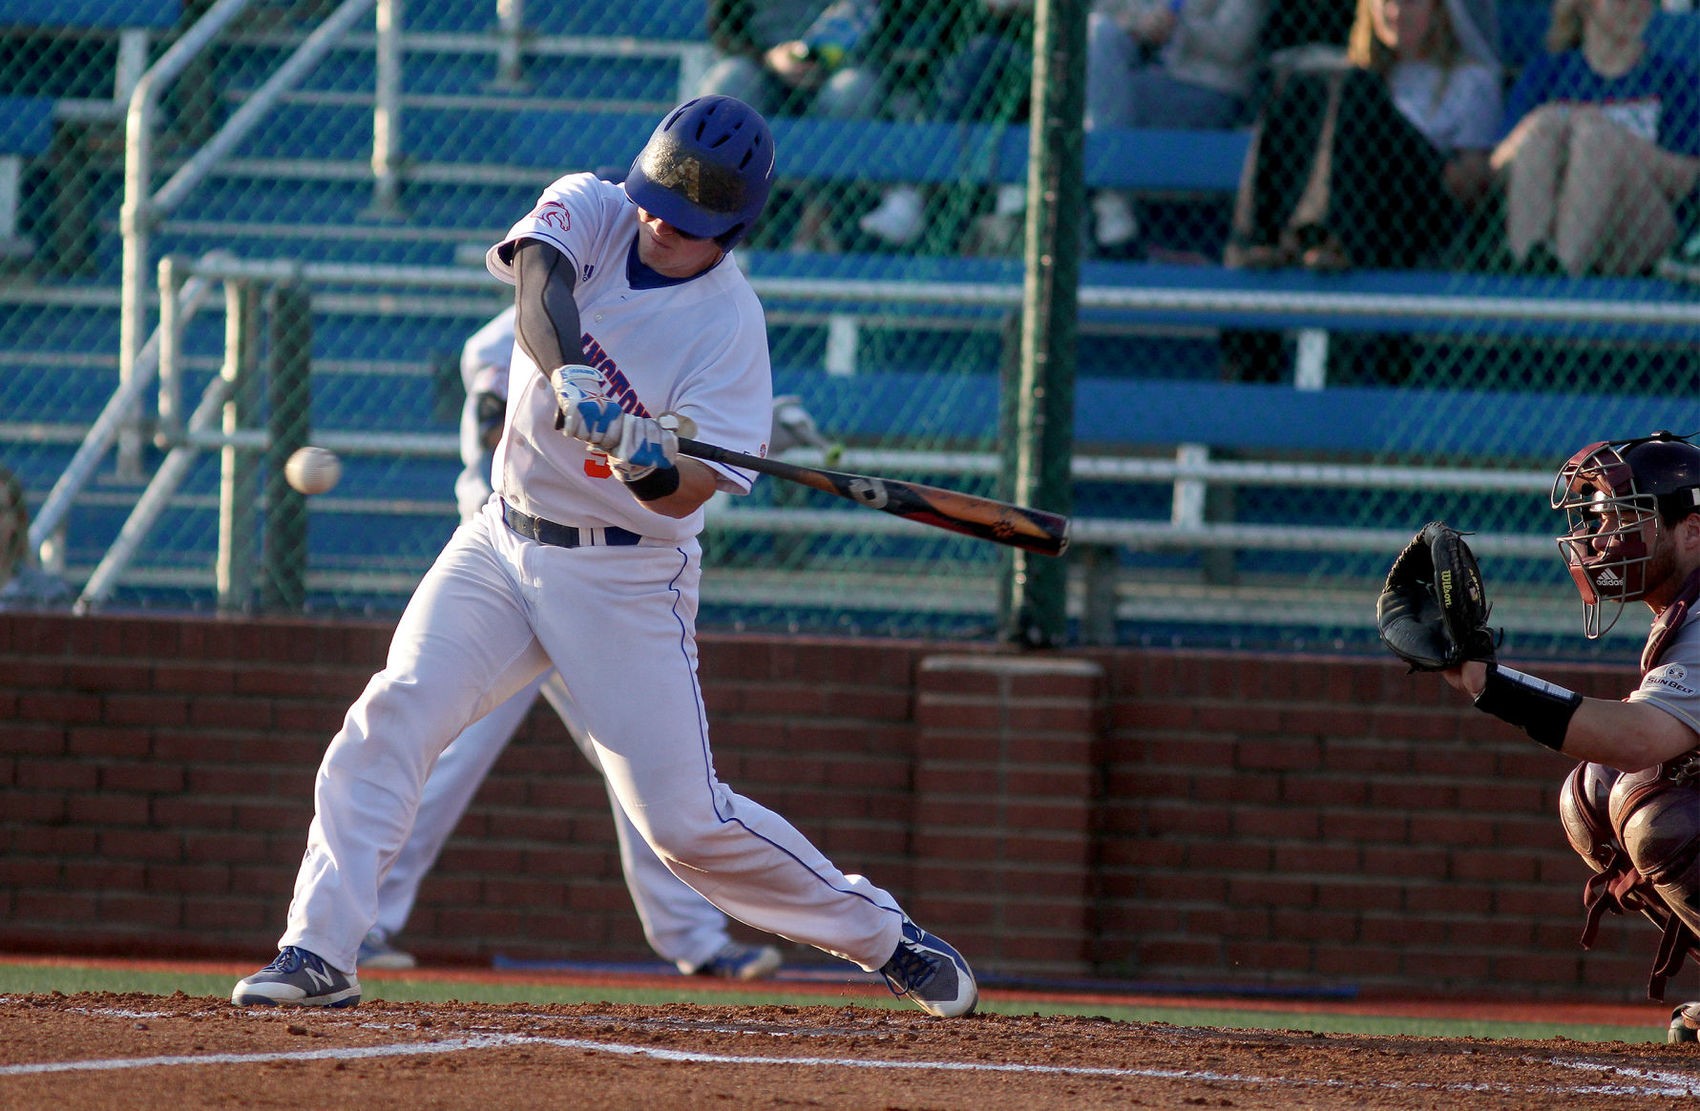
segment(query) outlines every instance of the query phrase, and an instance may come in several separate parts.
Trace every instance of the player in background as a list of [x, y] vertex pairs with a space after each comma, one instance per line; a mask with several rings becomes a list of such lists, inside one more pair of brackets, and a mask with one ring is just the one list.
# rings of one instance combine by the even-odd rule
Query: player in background
[[[412, 954], [393, 945], [410, 916], [421, 885], [480, 786], [541, 693], [555, 710], [582, 752], [600, 770], [594, 748], [572, 717], [570, 697], [557, 673], [551, 670], [461, 733], [442, 754], [426, 782], [410, 836], [379, 886], [377, 923], [359, 947], [358, 962], [361, 969], [410, 969], [418, 964]], [[646, 938], [654, 950], [684, 973], [747, 980], [771, 976], [783, 961], [773, 946], [744, 944], [730, 939], [727, 917], [665, 867], [627, 818], [609, 789], [623, 871]], [[462, 469], [455, 487], [462, 523], [473, 522], [491, 496], [491, 463], [505, 418], [508, 369], [514, 346], [514, 309], [510, 306], [480, 328], [462, 346], [461, 371], [466, 394], [460, 426]]]
[[376, 921], [378, 882], [406, 842], [431, 765], [459, 732], [552, 668], [558, 670], [620, 807], [662, 862], [723, 911], [754, 928], [821, 949], [884, 976], [893, 991], [941, 1018], [971, 1013], [979, 996], [969, 965], [950, 945], [913, 922], [890, 893], [837, 867], [784, 818], [736, 792], [715, 773], [697, 667], [695, 631], [704, 505], [715, 492], [746, 493], [754, 474], [680, 455], [671, 419], [690, 419], [705, 440], [751, 454], [765, 453], [773, 403], [768, 341], [760, 302], [729, 254], [763, 212], [776, 163], [767, 121], [740, 100], [704, 96], [666, 114], [618, 187], [587, 173], [562, 176], [486, 256], [491, 273], [516, 286], [516, 334], [504, 428], [493, 465], [495, 494], [472, 522], [458, 529], [417, 588], [397, 627], [385, 667], [355, 702], [327, 750], [315, 783], [315, 811], [277, 959], [233, 988], [236, 1005], [352, 1006], [361, 998], [355, 963], [359, 944]]
[[[1579, 762], [1566, 785], [1566, 827], [1572, 843], [1598, 874], [1587, 890], [1590, 915], [1587, 942], [1604, 909], [1638, 910], [1665, 927], [1675, 958], [1655, 964], [1655, 987], [1681, 963], [1685, 945], [1700, 956], [1700, 859], [1691, 854], [1700, 843], [1700, 643], [1700, 448], [1662, 431], [1651, 437], [1591, 444], [1577, 451], [1558, 473], [1551, 505], [1567, 514], [1568, 529], [1558, 542], [1584, 602], [1584, 635], [1593, 640], [1612, 626], [1627, 602], [1643, 601], [1656, 616], [1641, 659], [1641, 684], [1621, 700], [1588, 697], [1489, 661], [1471, 660], [1441, 673], [1450, 685], [1471, 697], [1477, 707], [1524, 729], [1535, 741]], [[1700, 1026], [1700, 1001], [1675, 1007], [1670, 1026], [1670, 1041], [1694, 1041]], [[1603, 906], [1612, 879], [1636, 883], [1616, 907]], [[1601, 628], [1601, 607], [1610, 608], [1609, 621]]]

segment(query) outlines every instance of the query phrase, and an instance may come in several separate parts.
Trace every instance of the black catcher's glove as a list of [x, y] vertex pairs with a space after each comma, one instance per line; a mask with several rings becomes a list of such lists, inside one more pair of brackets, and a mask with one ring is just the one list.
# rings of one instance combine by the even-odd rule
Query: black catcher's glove
[[1380, 638], [1388, 649], [1419, 671], [1441, 671], [1469, 660], [1494, 661], [1496, 637], [1487, 624], [1490, 607], [1476, 559], [1461, 534], [1443, 522], [1430, 522], [1407, 544], [1393, 563], [1377, 602], [1377, 621]]

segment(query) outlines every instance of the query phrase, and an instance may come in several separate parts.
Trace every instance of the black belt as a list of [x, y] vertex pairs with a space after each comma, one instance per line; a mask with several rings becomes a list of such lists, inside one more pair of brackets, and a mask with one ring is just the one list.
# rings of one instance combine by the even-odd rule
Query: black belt
[[502, 501], [502, 516], [506, 525], [517, 534], [547, 545], [569, 548], [584, 546], [636, 546], [643, 540], [640, 535], [616, 526], [582, 529], [531, 516], [516, 509]]

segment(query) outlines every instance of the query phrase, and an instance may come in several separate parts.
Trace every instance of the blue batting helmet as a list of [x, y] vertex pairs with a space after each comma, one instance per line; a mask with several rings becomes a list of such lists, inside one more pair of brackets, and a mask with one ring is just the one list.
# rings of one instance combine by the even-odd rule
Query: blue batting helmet
[[742, 239], [762, 212], [770, 192], [775, 160], [774, 140], [765, 119], [754, 109], [736, 98], [714, 95], [694, 99], [676, 107], [661, 121], [625, 176], [624, 191], [635, 204], [688, 234], [713, 240], [728, 249]]

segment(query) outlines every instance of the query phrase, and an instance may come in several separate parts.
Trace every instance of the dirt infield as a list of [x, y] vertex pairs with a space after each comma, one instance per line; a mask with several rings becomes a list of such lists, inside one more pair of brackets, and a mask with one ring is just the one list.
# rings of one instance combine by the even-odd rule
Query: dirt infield
[[857, 1006], [427, 1004], [372, 1001], [352, 1010], [244, 1010], [207, 996], [89, 993], [0, 997], [0, 1105], [10, 1109], [202, 1107], [429, 1108], [667, 1108], [696, 1106], [1003, 1109], [1144, 1107], [1597, 1109], [1692, 1107], [1700, 1091], [1700, 1059], [1692, 1045], [1414, 1038], [1184, 1027], [1084, 1017], [988, 1014], [953, 1021]]

